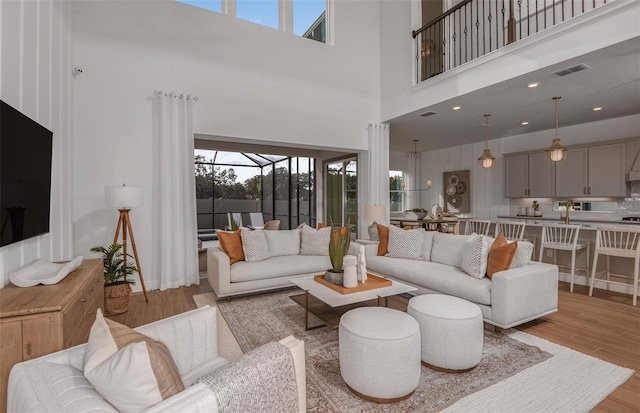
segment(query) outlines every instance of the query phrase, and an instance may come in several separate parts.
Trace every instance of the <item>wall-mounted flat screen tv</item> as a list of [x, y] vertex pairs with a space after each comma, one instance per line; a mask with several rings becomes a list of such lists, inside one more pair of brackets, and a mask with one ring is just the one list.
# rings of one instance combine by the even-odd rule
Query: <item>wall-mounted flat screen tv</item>
[[53, 133], [6, 103], [0, 100], [0, 247], [49, 232], [50, 228], [50, 206]]

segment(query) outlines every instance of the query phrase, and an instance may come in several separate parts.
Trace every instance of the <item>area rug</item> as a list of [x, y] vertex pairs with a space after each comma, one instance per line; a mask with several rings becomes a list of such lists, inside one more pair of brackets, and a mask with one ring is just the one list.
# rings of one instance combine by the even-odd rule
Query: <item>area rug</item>
[[[324, 328], [304, 332], [304, 310], [289, 298], [297, 289], [273, 293], [237, 298], [230, 302], [222, 301], [213, 302], [215, 295], [209, 294], [193, 297], [198, 305], [216, 304], [230, 327], [240, 346], [245, 352], [270, 341], [275, 341], [291, 334], [305, 341], [307, 382], [307, 410], [327, 412], [433, 412], [440, 411], [455, 412], [461, 411], [476, 412], [490, 411], [499, 412], [538, 412], [542, 411], [585, 412], [591, 409], [631, 376], [631, 371], [518, 331], [510, 330], [501, 334], [494, 333], [492, 328], [486, 328], [482, 363], [475, 369], [465, 374], [450, 374], [438, 372], [423, 367], [420, 383], [414, 394], [408, 400], [390, 405], [380, 405], [365, 401], [355, 396], [346, 388], [339, 372], [337, 331]], [[321, 322], [310, 315], [310, 325]]]

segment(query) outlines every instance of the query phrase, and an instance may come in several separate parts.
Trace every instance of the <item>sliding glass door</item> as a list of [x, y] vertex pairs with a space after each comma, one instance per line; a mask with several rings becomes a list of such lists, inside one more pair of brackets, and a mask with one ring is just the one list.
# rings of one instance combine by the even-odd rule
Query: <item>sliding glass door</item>
[[334, 225], [350, 225], [353, 237], [357, 232], [357, 161], [355, 157], [332, 161], [325, 163], [326, 201], [326, 221], [328, 225], [332, 220]]

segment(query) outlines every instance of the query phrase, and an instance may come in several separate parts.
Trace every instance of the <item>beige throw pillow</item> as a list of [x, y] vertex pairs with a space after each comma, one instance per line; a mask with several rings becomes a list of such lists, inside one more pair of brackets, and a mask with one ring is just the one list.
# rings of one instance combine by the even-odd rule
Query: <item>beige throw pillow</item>
[[301, 242], [300, 255], [305, 255], [324, 256], [329, 254], [329, 243], [331, 232], [331, 227], [325, 227], [317, 230], [305, 224], [301, 229]]
[[267, 241], [263, 230], [251, 230], [242, 228], [241, 233], [242, 245], [245, 258], [245, 261], [250, 262], [257, 262], [265, 260], [269, 258], [269, 251]]
[[404, 230], [394, 226], [389, 227], [388, 257], [409, 259], [416, 260], [423, 260], [424, 229], [420, 229]]
[[85, 353], [84, 375], [98, 393], [121, 412], [140, 412], [179, 392], [183, 391], [184, 387], [178, 370], [167, 347], [163, 344], [114, 321], [104, 318], [99, 308], [91, 330]]

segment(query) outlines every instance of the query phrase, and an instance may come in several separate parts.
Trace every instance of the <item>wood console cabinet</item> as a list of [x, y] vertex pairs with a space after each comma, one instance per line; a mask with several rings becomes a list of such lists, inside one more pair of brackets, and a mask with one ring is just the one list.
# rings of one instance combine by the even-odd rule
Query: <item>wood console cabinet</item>
[[0, 411], [6, 411], [8, 377], [11, 369], [14, 364], [41, 356], [86, 342], [98, 308], [104, 308], [104, 281], [102, 259], [84, 260], [82, 266], [55, 285], [42, 285], [21, 288], [10, 284], [0, 290]]

